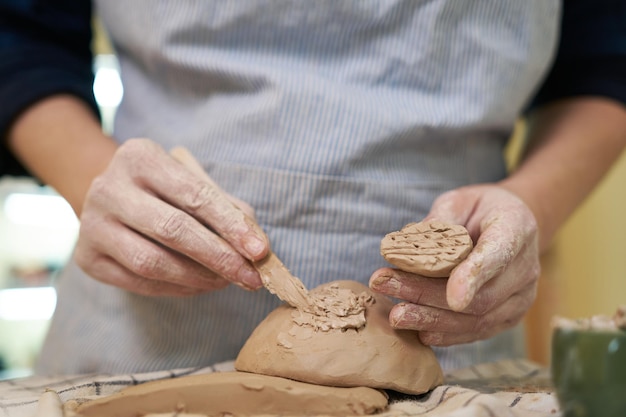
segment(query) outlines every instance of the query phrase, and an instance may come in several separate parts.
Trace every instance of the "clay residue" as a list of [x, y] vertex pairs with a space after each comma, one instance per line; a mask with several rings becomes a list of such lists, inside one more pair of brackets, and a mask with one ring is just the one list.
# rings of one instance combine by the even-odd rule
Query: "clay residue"
[[319, 288], [309, 294], [312, 301], [311, 307], [306, 309], [294, 309], [292, 316], [293, 321], [297, 326], [310, 327], [315, 330], [328, 331], [332, 329], [360, 329], [365, 326], [366, 322], [365, 314], [367, 306], [374, 304], [375, 300], [372, 296], [365, 292], [358, 294], [347, 288], [341, 288], [336, 284]]
[[[292, 318], [294, 324], [305, 329], [294, 328], [290, 331], [291, 335], [301, 339], [310, 337], [311, 329], [315, 331], [328, 331], [332, 329], [360, 329], [365, 326], [366, 320], [365, 316], [366, 306], [374, 303], [374, 298], [366, 293], [357, 294], [348, 288], [340, 288], [337, 284], [316, 289], [310, 293], [301, 281], [292, 275], [277, 257], [271, 251], [266, 258], [254, 264], [255, 268], [259, 271], [264, 285], [268, 290], [293, 307]], [[280, 334], [278, 342], [281, 346], [288, 348], [289, 344], [284, 334]]]
[[571, 319], [560, 317], [555, 317], [553, 320], [553, 327], [557, 328], [573, 330], [585, 330], [608, 331], [626, 330], [626, 305], [623, 305], [618, 308], [616, 312], [612, 317], [605, 315], [595, 315], [587, 318]]
[[466, 258], [473, 248], [473, 243], [466, 229], [462, 226], [433, 221], [408, 224], [398, 231], [387, 234], [381, 241], [381, 255], [390, 263], [405, 271], [430, 277], [448, 277], [453, 268]]

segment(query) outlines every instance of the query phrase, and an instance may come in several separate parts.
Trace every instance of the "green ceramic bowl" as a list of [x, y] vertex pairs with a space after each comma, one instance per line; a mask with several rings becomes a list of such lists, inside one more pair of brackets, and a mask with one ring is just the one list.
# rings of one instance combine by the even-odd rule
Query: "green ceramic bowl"
[[564, 417], [626, 417], [626, 331], [614, 330], [589, 330], [557, 328], [553, 331], [551, 369], [553, 382], [562, 412]]

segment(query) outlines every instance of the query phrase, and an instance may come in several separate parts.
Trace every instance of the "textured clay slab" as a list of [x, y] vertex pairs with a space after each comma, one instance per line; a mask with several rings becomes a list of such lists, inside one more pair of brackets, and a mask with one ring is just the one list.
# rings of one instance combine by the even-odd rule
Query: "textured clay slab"
[[[359, 386], [386, 389], [412, 394], [423, 393], [442, 383], [443, 377], [441, 368], [431, 348], [421, 344], [415, 332], [396, 330], [389, 325], [388, 316], [393, 304], [391, 300], [354, 281], [335, 281], [316, 288], [310, 292], [311, 297], [319, 299], [318, 303], [330, 306], [327, 313], [335, 319], [320, 319], [286, 305], [277, 308], [256, 328], [240, 352], [235, 363], [236, 369], [260, 374], [273, 375], [321, 385], [350, 387]], [[362, 302], [365, 308], [363, 321], [358, 319], [362, 313], [359, 308], [353, 308]], [[342, 299], [333, 299], [329, 294], [340, 294]], [[354, 311], [353, 315], [341, 314], [341, 311]], [[347, 293], [355, 294], [351, 297], [343, 297]], [[340, 291], [326, 291], [330, 288]], [[316, 297], [320, 294], [327, 294], [323, 297]]]
[[399, 231], [390, 233], [381, 240], [381, 254], [389, 262], [404, 271], [430, 277], [448, 277], [453, 269], [470, 253], [473, 247], [473, 242], [466, 229], [460, 225], [455, 225], [438, 222], [409, 223]]
[[110, 396], [82, 404], [76, 410], [77, 414], [84, 417], [133, 417], [159, 413], [180, 413], [213, 416], [238, 416], [273, 415], [289, 416], [312, 415], [349, 416], [371, 414], [384, 410], [388, 404], [387, 396], [381, 391], [365, 387], [351, 388], [339, 388], [318, 386], [276, 377], [257, 375], [241, 372], [226, 372], [201, 375], [196, 375], [151, 382], [128, 388]]

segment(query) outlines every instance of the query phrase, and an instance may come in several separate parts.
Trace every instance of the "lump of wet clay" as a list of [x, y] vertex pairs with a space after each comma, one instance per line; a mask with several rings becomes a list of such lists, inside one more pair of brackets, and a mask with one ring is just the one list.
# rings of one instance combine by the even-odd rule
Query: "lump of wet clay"
[[236, 359], [235, 366], [236, 370], [282, 377], [315, 384], [342, 387], [367, 387], [393, 390], [410, 394], [423, 394], [443, 382], [443, 376], [441, 368], [431, 348], [422, 344], [415, 332], [404, 330], [394, 330], [387, 319], [394, 302], [384, 296], [375, 293], [362, 284], [354, 281], [336, 281], [319, 286], [309, 293], [315, 303], [317, 311], [302, 311], [285, 304], [274, 310], [257, 327], [247, 341]]
[[389, 262], [404, 271], [430, 277], [448, 277], [453, 269], [466, 258], [473, 248], [473, 242], [464, 226], [443, 223], [438, 221], [426, 221], [417, 223], [409, 223], [400, 230], [386, 235], [381, 242], [381, 255]]
[[387, 396], [381, 391], [365, 387], [349, 388], [338, 388], [313, 385], [282, 378], [238, 372], [219, 372], [210, 374], [186, 376], [179, 378], [155, 381], [127, 388], [115, 394], [81, 404], [76, 408], [75, 413], [83, 417], [134, 417], [155, 413], [188, 414], [214, 416], [295, 415], [309, 415], [348, 416], [371, 414], [384, 410], [388, 402]]

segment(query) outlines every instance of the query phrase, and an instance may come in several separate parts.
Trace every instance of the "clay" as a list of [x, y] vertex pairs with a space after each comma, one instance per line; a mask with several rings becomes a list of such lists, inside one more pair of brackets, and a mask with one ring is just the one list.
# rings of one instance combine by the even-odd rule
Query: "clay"
[[291, 314], [293, 322], [298, 325], [296, 331], [328, 331], [332, 329], [362, 329], [366, 323], [365, 313], [367, 306], [375, 304], [375, 300], [373, 296], [364, 291], [358, 294], [348, 288], [341, 288], [338, 283], [330, 283], [309, 294], [313, 305], [308, 309], [294, 309]]
[[212, 416], [295, 415], [320, 415], [337, 416], [373, 414], [385, 409], [388, 401], [386, 395], [381, 391], [365, 387], [349, 388], [339, 388], [318, 386], [276, 377], [237, 372], [221, 372], [209, 374], [188, 376], [172, 379], [151, 382], [127, 388], [113, 395], [84, 403], [76, 408], [75, 412], [82, 417], [134, 417], [154, 413], [198, 414]]
[[235, 363], [235, 369], [260, 374], [278, 376], [315, 384], [342, 387], [362, 386], [393, 390], [410, 394], [422, 394], [443, 382], [442, 371], [431, 348], [420, 343], [416, 332], [392, 329], [387, 318], [394, 303], [385, 296], [375, 293], [365, 286], [354, 281], [336, 281], [319, 287], [309, 292], [320, 308], [317, 316], [283, 304], [269, 314], [256, 328], [240, 352]]
[[389, 262], [404, 271], [430, 277], [448, 277], [453, 269], [466, 258], [473, 248], [473, 242], [464, 226], [448, 224], [436, 221], [416, 223], [409, 223], [400, 230], [386, 235], [381, 242], [381, 255]]
[[64, 413], [63, 404], [57, 392], [50, 389], [46, 389], [39, 399], [36, 410], [32, 417], [64, 417]]

